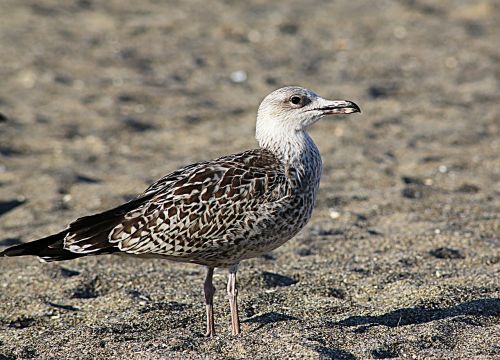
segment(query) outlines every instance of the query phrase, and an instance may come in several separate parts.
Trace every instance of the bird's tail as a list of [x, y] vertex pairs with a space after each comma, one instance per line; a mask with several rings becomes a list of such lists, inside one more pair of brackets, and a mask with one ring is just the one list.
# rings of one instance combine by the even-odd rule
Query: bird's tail
[[62, 232], [34, 241], [10, 247], [2, 252], [0, 252], [0, 256], [10, 257], [19, 256], [37, 256], [46, 261], [57, 261], [74, 259], [86, 255], [84, 254], [76, 254], [64, 249], [64, 238], [68, 231], [64, 230]]
[[[68, 260], [90, 255], [109, 254], [119, 251], [116, 244], [110, 244], [108, 240], [108, 235], [110, 231], [124, 219], [124, 215], [128, 212], [138, 208], [153, 197], [155, 193], [151, 192], [117, 207], [104, 212], [80, 218], [73, 222], [64, 230], [60, 232], [41, 239], [11, 247], [0, 253], [0, 257], [23, 256], [28, 255], [37, 256], [46, 262]], [[65, 242], [71, 237], [71, 245], [65, 247]]]

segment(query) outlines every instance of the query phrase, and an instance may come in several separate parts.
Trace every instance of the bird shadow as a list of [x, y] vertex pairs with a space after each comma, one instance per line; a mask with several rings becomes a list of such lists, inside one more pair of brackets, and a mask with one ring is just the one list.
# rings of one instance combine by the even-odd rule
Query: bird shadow
[[257, 323], [261, 325], [254, 329], [251, 331], [253, 332], [257, 331], [266, 325], [279, 322], [296, 320], [300, 320], [299, 318], [292, 316], [275, 312], [270, 312], [265, 314], [260, 315], [241, 321], [244, 323]]
[[362, 332], [369, 327], [380, 325], [391, 327], [397, 327], [425, 323], [438, 320], [460, 316], [481, 316], [496, 317], [500, 316], [500, 299], [491, 298], [479, 299], [466, 302], [447, 308], [426, 309], [424, 308], [404, 308], [395, 310], [379, 316], [352, 316], [338, 322], [333, 322], [329, 324], [332, 326], [340, 326], [344, 327], [361, 326], [355, 331]]
[[14, 199], [12, 200], [4, 201], [0, 201], [0, 216], [1, 216], [10, 211], [25, 203], [27, 201], [24, 199]]
[[19, 239], [21, 238], [17, 238], [11, 237], [13, 238], [5, 238], [0, 240], [0, 246], [5, 246], [7, 247], [20, 244], [23, 242]]

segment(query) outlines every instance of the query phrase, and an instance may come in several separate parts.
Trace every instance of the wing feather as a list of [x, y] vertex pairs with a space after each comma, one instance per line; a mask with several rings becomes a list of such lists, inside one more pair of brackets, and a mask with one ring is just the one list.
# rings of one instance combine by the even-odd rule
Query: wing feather
[[262, 204], [278, 200], [287, 195], [288, 181], [280, 162], [270, 153], [259, 150], [215, 160], [186, 168], [181, 172], [177, 172], [170, 178], [163, 178], [146, 190], [146, 194], [153, 189], [158, 192], [150, 200], [149, 208], [154, 204], [155, 216], [148, 215], [143, 206], [143, 212], [134, 212], [134, 216], [126, 214], [127, 221], [119, 224], [110, 232], [109, 242], [117, 245], [121, 251], [137, 254], [146, 253], [177, 257], [192, 257], [199, 251], [203, 251], [217, 243], [227, 241], [223, 235], [233, 236], [237, 235], [239, 228], [249, 227], [256, 223], [255, 216]]
[[178, 170], [160, 179], [145, 190], [139, 197], [113, 209], [96, 214], [79, 218], [58, 234], [7, 249], [0, 255], [7, 256], [36, 255], [47, 261], [66, 260], [88, 255], [94, 255], [121, 251], [132, 254], [149, 254], [186, 259], [210, 259], [215, 254], [207, 252], [211, 249], [223, 247], [249, 233], [258, 222], [258, 216], [262, 211], [266, 211], [266, 204], [278, 202], [287, 196], [290, 186], [287, 170], [282, 168], [282, 163], [271, 153], [265, 150], [259, 149], [220, 158], [209, 162], [196, 163]]

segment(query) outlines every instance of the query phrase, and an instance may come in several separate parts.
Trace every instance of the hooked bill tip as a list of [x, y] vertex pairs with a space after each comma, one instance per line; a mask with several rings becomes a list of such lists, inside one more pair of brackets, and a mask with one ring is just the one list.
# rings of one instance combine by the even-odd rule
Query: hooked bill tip
[[361, 110], [359, 106], [355, 103], [351, 101], [346, 101], [347, 105], [348, 104], [344, 109], [345, 109], [345, 113], [348, 114], [357, 112], [361, 113]]

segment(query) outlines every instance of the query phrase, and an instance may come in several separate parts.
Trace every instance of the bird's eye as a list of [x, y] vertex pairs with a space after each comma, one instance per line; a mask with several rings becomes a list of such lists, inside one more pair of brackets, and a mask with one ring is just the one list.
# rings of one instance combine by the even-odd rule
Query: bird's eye
[[302, 99], [300, 96], [295, 95], [290, 98], [290, 102], [295, 105], [297, 105], [301, 103]]

